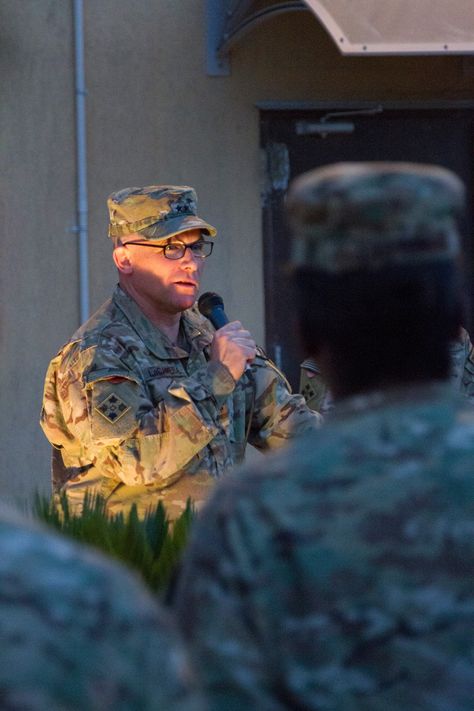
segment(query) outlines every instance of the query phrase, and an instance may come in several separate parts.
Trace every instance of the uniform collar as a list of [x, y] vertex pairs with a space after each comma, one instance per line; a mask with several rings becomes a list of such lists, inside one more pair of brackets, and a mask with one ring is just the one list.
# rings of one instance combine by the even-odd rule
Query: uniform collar
[[[138, 306], [134, 300], [117, 285], [113, 295], [113, 301], [126, 318], [150, 351], [157, 357], [161, 359], [173, 359], [189, 357], [189, 353], [171, 343], [165, 334], [148, 319]], [[193, 307], [182, 313], [182, 323], [186, 339], [191, 347], [191, 352], [202, 349], [211, 343], [213, 336], [213, 332], [208, 321]]]

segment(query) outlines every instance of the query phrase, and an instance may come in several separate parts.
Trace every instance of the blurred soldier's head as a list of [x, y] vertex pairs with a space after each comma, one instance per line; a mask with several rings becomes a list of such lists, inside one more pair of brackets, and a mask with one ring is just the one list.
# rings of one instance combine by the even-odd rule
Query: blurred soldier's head
[[340, 396], [405, 382], [447, 378], [449, 366], [449, 343], [457, 336], [463, 315], [459, 266], [460, 244], [457, 223], [464, 201], [464, 189], [460, 180], [451, 172], [436, 166], [390, 162], [337, 164], [312, 171], [293, 181], [288, 197], [288, 215], [293, 234], [291, 257], [294, 285], [298, 293], [302, 336], [308, 353], [317, 359], [334, 394]]
[[109, 210], [109, 234], [114, 244], [114, 261], [118, 269], [121, 286], [143, 307], [149, 306], [170, 313], [177, 313], [193, 305], [197, 295], [205, 258], [211, 255], [216, 229], [197, 215], [197, 197], [194, 189], [188, 186], [153, 185], [151, 186], [126, 188], [110, 195], [107, 202]]

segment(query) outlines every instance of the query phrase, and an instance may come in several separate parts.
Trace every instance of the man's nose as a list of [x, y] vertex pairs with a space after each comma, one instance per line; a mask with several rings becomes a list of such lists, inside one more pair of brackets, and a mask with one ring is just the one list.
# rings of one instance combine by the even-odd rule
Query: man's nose
[[199, 258], [195, 256], [191, 249], [187, 248], [182, 256], [181, 261], [183, 267], [194, 271], [198, 269], [198, 262]]

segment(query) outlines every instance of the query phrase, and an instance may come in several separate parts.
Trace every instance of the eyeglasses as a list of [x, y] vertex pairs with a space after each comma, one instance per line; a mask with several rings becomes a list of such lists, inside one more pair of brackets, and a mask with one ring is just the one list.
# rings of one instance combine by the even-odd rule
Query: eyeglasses
[[210, 241], [200, 240], [193, 243], [188, 244], [178, 241], [173, 242], [163, 245], [158, 245], [151, 243], [125, 242], [122, 246], [132, 244], [137, 246], [150, 247], [157, 249], [162, 249], [164, 254], [165, 258], [173, 260], [181, 259], [184, 255], [187, 249], [191, 251], [194, 257], [201, 258], [203, 259], [211, 255], [213, 249], [214, 243]]

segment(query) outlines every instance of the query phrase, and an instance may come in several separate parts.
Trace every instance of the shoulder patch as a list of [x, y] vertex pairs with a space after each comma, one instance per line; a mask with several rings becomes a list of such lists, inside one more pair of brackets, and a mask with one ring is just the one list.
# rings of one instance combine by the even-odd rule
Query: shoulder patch
[[126, 403], [119, 396], [112, 392], [100, 403], [95, 408], [107, 421], [113, 424], [119, 420], [126, 412], [130, 410], [130, 406]]

